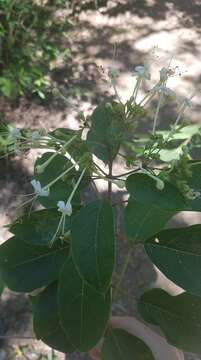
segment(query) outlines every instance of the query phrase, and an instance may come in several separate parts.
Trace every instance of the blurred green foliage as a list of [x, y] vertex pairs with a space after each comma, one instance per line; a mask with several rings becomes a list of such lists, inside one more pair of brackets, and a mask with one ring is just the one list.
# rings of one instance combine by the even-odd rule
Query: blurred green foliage
[[65, 17], [56, 17], [56, 11], [65, 6], [66, 1], [62, 0], [0, 0], [0, 93], [9, 98], [16, 98], [26, 93], [35, 93], [44, 99], [46, 91], [50, 85], [50, 81], [48, 76], [49, 72], [54, 66], [54, 61], [60, 56], [64, 56], [68, 55], [68, 50], [60, 48], [61, 38], [70, 27], [70, 23]]

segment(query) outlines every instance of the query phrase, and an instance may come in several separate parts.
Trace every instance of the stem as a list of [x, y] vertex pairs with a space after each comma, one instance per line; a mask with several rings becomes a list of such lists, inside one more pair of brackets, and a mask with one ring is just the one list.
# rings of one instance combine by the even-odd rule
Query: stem
[[124, 176], [131, 175], [131, 174], [136, 172], [140, 170], [142, 168], [136, 168], [138, 169], [134, 169], [124, 173], [118, 175], [117, 174], [115, 178], [119, 178]]
[[[112, 182], [110, 181], [108, 181], [108, 200], [112, 201], [111, 200], [112, 196]], [[113, 162], [110, 158], [109, 165], [109, 172], [108, 176], [109, 178], [112, 177], [112, 170], [113, 166]], [[111, 156], [110, 157], [111, 159]]]
[[137, 97], [138, 93], [142, 80], [140, 77], [137, 81], [137, 85], [135, 91], [133, 99], [134, 103], [136, 104]]
[[99, 169], [106, 177], [107, 175], [107, 173], [96, 163], [93, 164], [97, 167], [98, 171]]
[[68, 199], [67, 202], [71, 202], [74, 195], [83, 177], [86, 170], [86, 168], [84, 168], [75, 186], [73, 189], [73, 190]]
[[158, 117], [158, 116], [160, 109], [163, 96], [163, 94], [161, 91], [160, 95], [159, 100], [156, 111], [154, 119], [152, 134], [154, 135], [155, 133], [156, 125]]
[[116, 290], [115, 288], [113, 299], [116, 300], [117, 295], [123, 279], [128, 268], [129, 262], [132, 254], [133, 248], [130, 248], [127, 254], [124, 265], [120, 274], [119, 279], [116, 286]]
[[49, 188], [53, 185], [65, 175], [72, 170], [75, 166], [76, 165], [72, 165], [71, 167], [67, 169], [63, 172], [56, 178], [53, 180], [48, 184], [43, 187], [44, 191], [45, 190]]
[[132, 100], [132, 102], [136, 102], [136, 95], [135, 95], [137, 92], [137, 90], [139, 86], [140, 82], [140, 78], [138, 78], [135, 85], [131, 98]]

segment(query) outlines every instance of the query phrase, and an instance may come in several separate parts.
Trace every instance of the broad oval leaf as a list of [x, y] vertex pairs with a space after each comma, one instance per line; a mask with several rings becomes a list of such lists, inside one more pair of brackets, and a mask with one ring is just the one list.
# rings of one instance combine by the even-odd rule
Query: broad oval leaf
[[[72, 163], [64, 156], [58, 153], [49, 164], [47, 163], [47, 165], [42, 173], [37, 172], [37, 167], [42, 165], [48, 161], [48, 159], [56, 153], [52, 152], [48, 152], [43, 154], [40, 158], [38, 158], [35, 164], [34, 171], [34, 175], [36, 180], [40, 181], [40, 182], [43, 187], [49, 184], [61, 175], [61, 174], [72, 166]], [[43, 206], [47, 208], [57, 208], [57, 202], [61, 200], [66, 201], [71, 193], [73, 188], [72, 180], [75, 175], [75, 169], [72, 169], [71, 171], [58, 180], [50, 188], [49, 197], [38, 197], [38, 199]], [[76, 192], [73, 202], [76, 204], [80, 204], [80, 197], [78, 192]]]
[[169, 183], [165, 183], [164, 190], [158, 190], [156, 186], [156, 181], [145, 174], [138, 173], [131, 175], [127, 178], [126, 185], [127, 189], [130, 195], [137, 201], [143, 204], [147, 204], [147, 205], [156, 207], [162, 210], [169, 211], [175, 211], [173, 212], [181, 211], [185, 208], [186, 204], [185, 205], [185, 200], [176, 187]]
[[136, 243], [137, 242], [142, 242], [144, 241], [158, 232], [165, 226], [168, 221], [176, 212], [172, 211], [168, 211], [160, 209], [152, 204], [142, 204], [138, 202], [132, 197], [130, 197], [127, 205], [124, 210], [124, 225], [125, 231], [128, 241]]
[[[34, 175], [37, 180], [39, 180], [42, 186], [45, 186], [51, 182], [56, 178], [59, 176], [66, 170], [72, 166], [72, 163], [63, 155], [59, 154], [55, 154], [55, 152], [45, 152], [41, 157], [36, 160], [34, 168]], [[66, 176], [67, 178], [71, 179], [76, 170], [72, 169]], [[38, 166], [41, 166], [45, 164], [46, 162], [46, 165], [43, 172], [39, 172], [38, 170]], [[53, 156], [55, 157], [48, 163], [49, 159]]]
[[169, 183], [166, 183], [163, 190], [158, 190], [156, 186], [156, 181], [149, 177], [148, 175], [139, 173], [131, 175], [127, 178], [126, 185], [128, 191], [131, 196], [130, 197], [127, 205], [124, 211], [124, 222], [126, 234], [129, 240], [133, 242], [143, 241], [161, 230], [173, 215], [182, 210], [184, 210], [186, 203], [183, 197], [175, 187]]
[[0, 246], [0, 270], [5, 284], [12, 290], [18, 292], [30, 292], [36, 289], [49, 284], [57, 279], [59, 275], [60, 269], [66, 259], [69, 251], [68, 246], [62, 247], [56, 244], [51, 248], [44, 246], [34, 246], [16, 237], [12, 237]]
[[85, 283], [80, 277], [71, 258], [64, 263], [60, 276], [58, 294], [58, 300], [60, 319], [62, 325], [70, 341], [77, 350], [85, 352], [88, 351], [95, 346], [103, 334], [107, 324], [110, 312], [111, 297], [110, 290], [104, 295], [97, 292]]
[[201, 229], [201, 225], [194, 225], [190, 227], [173, 229], [169, 229], [162, 231], [145, 243], [145, 248], [148, 255], [155, 265], [170, 279], [176, 284], [191, 293], [201, 296]]
[[119, 329], [111, 329], [108, 336], [104, 339], [101, 356], [101, 360], [154, 360], [153, 354], [146, 344], [140, 339], [136, 337], [123, 330]]
[[87, 135], [87, 144], [92, 153], [96, 155], [100, 159], [106, 163], [107, 163], [115, 158], [118, 152], [120, 146], [120, 142], [122, 134], [124, 123], [122, 116], [122, 112], [119, 112], [118, 109], [119, 104], [113, 102], [111, 103], [104, 103], [99, 105], [94, 111], [91, 117], [92, 124], [90, 130]]
[[201, 298], [191, 294], [183, 293], [177, 296], [172, 296], [160, 289], [154, 289], [143, 294], [138, 303], [138, 309], [143, 319], [152, 324], [160, 326], [167, 339], [168, 342], [177, 347], [189, 352], [197, 353], [201, 353], [201, 344], [200, 340], [201, 336]]
[[55, 137], [53, 138], [57, 139], [64, 142], [62, 143], [66, 143], [76, 135], [78, 136], [71, 142], [71, 144], [67, 147], [67, 151], [74, 160], [79, 161], [82, 156], [87, 153], [90, 158], [92, 158], [92, 156], [89, 152], [88, 145], [87, 147], [86, 141], [81, 140], [82, 130], [75, 130], [64, 128], [57, 128], [57, 129], [49, 133], [49, 135]]
[[34, 331], [36, 335], [37, 339], [40, 339], [44, 342], [49, 346], [61, 352], [67, 353], [75, 351], [75, 349], [68, 339], [66, 334], [61, 325], [58, 312], [57, 297], [57, 282], [50, 285], [36, 296], [30, 296], [30, 298], [33, 310], [33, 321]]
[[[55, 208], [60, 200], [62, 200], [66, 202], [70, 195], [73, 189], [73, 186], [71, 186], [67, 183], [60, 180], [50, 187], [49, 192], [49, 196], [47, 197], [38, 197], [39, 202], [46, 208]], [[73, 208], [76, 210], [80, 208], [81, 199], [80, 196], [79, 189], [75, 194], [72, 200]]]
[[[14, 224], [12, 224], [9, 230], [15, 235], [22, 240], [30, 244], [35, 245], [49, 245], [57, 230], [61, 217], [61, 213], [56, 210], [58, 209], [42, 209], [44, 210], [35, 211], [30, 214], [23, 216], [16, 220]], [[70, 229], [70, 218], [66, 216], [65, 223], [65, 232], [68, 232]]]
[[105, 293], [109, 288], [114, 267], [115, 257], [115, 242], [114, 227], [112, 205], [107, 201], [99, 200], [90, 203], [81, 209], [77, 216], [73, 220], [71, 229], [72, 233], [72, 250], [73, 258], [79, 273], [83, 279], [85, 281], [95, 289], [98, 291]]

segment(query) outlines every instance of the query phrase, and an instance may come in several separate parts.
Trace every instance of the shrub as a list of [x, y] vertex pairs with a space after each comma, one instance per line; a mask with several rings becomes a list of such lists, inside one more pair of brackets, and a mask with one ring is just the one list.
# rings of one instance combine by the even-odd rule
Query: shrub
[[[52, 63], [63, 51], [59, 43], [59, 36], [68, 29], [69, 24], [66, 20], [62, 22], [54, 17], [55, 10], [65, 5], [65, 1], [61, 0], [37, 0], [33, 1], [27, 0], [0, 0], [0, 92], [5, 96], [11, 98], [15, 98], [25, 93], [35, 93], [44, 99], [46, 89], [50, 86], [50, 81], [46, 75], [48, 74], [51, 69]], [[67, 54], [67, 49], [63, 54]]]
[[[139, 358], [153, 359], [154, 357], [146, 345], [135, 337], [121, 331], [113, 331], [108, 323], [111, 313], [111, 305], [118, 298], [123, 278], [136, 245], [142, 243], [150, 259], [168, 278], [184, 289], [182, 295], [172, 296], [161, 289], [149, 290], [138, 299], [138, 310], [145, 321], [160, 327], [168, 342], [186, 351], [201, 353], [201, 285], [200, 281], [201, 269], [201, 249], [200, 242], [201, 224], [179, 228], [166, 228], [167, 222], [176, 214], [182, 211], [201, 211], [201, 161], [192, 159], [190, 155], [191, 150], [200, 145], [200, 128], [195, 125], [181, 125], [181, 119], [187, 107], [192, 107], [192, 97], [179, 100], [179, 109], [177, 117], [169, 131], [157, 131], [158, 115], [163, 102], [170, 98], [176, 99], [175, 93], [167, 87], [167, 80], [176, 70], [169, 67], [161, 69], [159, 79], [142, 100], [138, 101], [138, 94], [142, 81], [150, 79], [149, 69], [145, 66], [136, 66], [134, 74], [137, 79], [132, 95], [126, 103], [121, 102], [116, 83], [117, 71], [110, 68], [108, 74], [117, 99], [99, 104], [89, 118], [81, 117], [82, 122], [78, 131], [60, 128], [46, 134], [26, 129], [8, 128], [2, 135], [7, 143], [8, 152], [22, 154], [31, 148], [42, 148], [48, 150], [37, 159], [34, 167], [33, 192], [23, 205], [32, 204], [36, 201], [44, 207], [34, 212], [31, 207], [25, 215], [18, 218], [10, 226], [12, 237], [0, 246], [0, 267], [4, 283], [12, 290], [28, 294], [32, 304], [34, 329], [37, 339], [41, 339], [50, 346], [65, 353], [77, 350], [87, 352], [103, 337], [102, 359], [116, 359], [120, 343], [128, 359]], [[124, 221], [124, 235], [127, 240], [128, 252], [125, 258], [125, 263], [117, 281], [113, 279], [116, 254], [115, 208], [123, 204], [113, 202], [112, 189], [114, 185], [126, 191], [128, 195], [123, 213]], [[90, 183], [93, 186], [98, 180], [106, 181], [108, 185], [107, 199], [99, 193], [93, 201], [83, 202], [82, 193]], [[120, 155], [125, 160], [123, 172], [114, 175], [113, 163]], [[152, 121], [146, 106], [154, 97], [159, 99]], [[145, 133], [140, 130], [141, 121], [148, 117], [152, 130]]]

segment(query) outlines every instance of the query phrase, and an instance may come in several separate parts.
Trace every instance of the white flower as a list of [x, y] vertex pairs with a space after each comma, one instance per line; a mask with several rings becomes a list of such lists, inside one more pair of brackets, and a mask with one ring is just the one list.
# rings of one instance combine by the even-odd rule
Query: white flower
[[147, 67], [145, 66], [136, 66], [134, 70], [134, 71], [133, 75], [138, 77], [142, 79], [145, 79], [150, 80], [151, 76], [149, 71]]
[[44, 197], [48, 197], [49, 195], [49, 189], [43, 189], [40, 183], [41, 182], [34, 179], [31, 182], [31, 184], [33, 187], [35, 191], [35, 194], [38, 196]]
[[160, 72], [160, 81], [166, 81], [168, 79], [170, 72], [168, 68], [163, 67], [159, 72]]
[[114, 67], [109, 67], [108, 70], [108, 77], [112, 80], [119, 76], [119, 72], [118, 69], [112, 68]]
[[174, 91], [164, 85], [157, 85], [150, 91], [154, 92], [158, 92], [160, 94], [162, 93], [163, 95], [172, 97], [176, 97], [176, 95]]
[[33, 131], [33, 132], [31, 136], [32, 141], [34, 142], [40, 139], [41, 136], [38, 131]]
[[20, 129], [12, 127], [11, 127], [9, 131], [9, 135], [12, 140], [15, 141], [17, 140], [17, 137], [18, 139], [21, 135]]
[[59, 211], [64, 215], [66, 215], [71, 216], [72, 214], [72, 206], [70, 201], [67, 201], [66, 205], [64, 201], [60, 201], [57, 203], [58, 211]]

